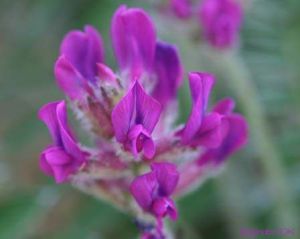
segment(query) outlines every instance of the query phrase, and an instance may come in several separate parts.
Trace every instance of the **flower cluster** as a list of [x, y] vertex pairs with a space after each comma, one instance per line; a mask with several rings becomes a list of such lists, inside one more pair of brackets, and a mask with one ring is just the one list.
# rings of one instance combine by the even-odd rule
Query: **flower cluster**
[[[241, 25], [243, 17], [243, 11], [241, 5], [235, 0], [203, 0], [195, 7], [191, 0], [170, 0], [170, 6], [172, 10], [176, 16], [182, 19], [186, 19], [196, 15], [202, 28], [203, 34], [206, 40], [213, 46], [217, 48], [222, 49], [230, 47], [236, 43], [238, 39], [239, 32]], [[194, 9], [197, 11], [194, 14]]]
[[228, 98], [222, 100], [209, 112], [208, 107], [208, 99], [214, 83], [214, 76], [208, 73], [193, 72], [189, 73], [189, 79], [192, 103], [191, 113], [185, 125], [175, 125], [177, 110], [177, 92], [183, 80], [183, 70], [176, 47], [157, 40], [155, 29], [148, 15], [141, 9], [133, 8], [129, 9], [121, 5], [112, 18], [111, 34], [114, 51], [119, 68], [116, 72], [105, 64], [103, 43], [100, 35], [95, 28], [87, 25], [83, 31], [75, 30], [68, 33], [63, 40], [55, 67], [55, 75], [58, 85], [68, 98], [72, 109], [86, 131], [94, 141], [94, 147], [83, 146], [77, 140], [68, 123], [65, 100], [45, 104], [39, 111], [39, 117], [48, 127], [53, 143], [42, 151], [40, 158], [40, 168], [46, 174], [53, 177], [57, 183], [69, 182], [79, 189], [109, 202], [137, 218], [137, 223], [142, 231], [142, 238], [166, 238], [166, 233], [163, 227], [163, 219], [167, 216], [173, 220], [177, 218], [177, 209], [173, 199], [186, 193], [212, 173], [216, 172], [224, 163], [227, 157], [245, 144], [247, 137], [247, 123], [241, 115], [233, 113], [234, 101]]

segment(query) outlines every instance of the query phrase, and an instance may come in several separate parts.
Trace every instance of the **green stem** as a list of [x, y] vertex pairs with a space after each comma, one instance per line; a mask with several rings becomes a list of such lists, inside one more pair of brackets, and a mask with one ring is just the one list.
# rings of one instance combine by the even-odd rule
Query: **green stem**
[[259, 158], [266, 174], [266, 182], [275, 202], [275, 211], [278, 227], [285, 227], [296, 228], [297, 224], [297, 219], [295, 207], [292, 198], [292, 193], [285, 177], [285, 170], [282, 164], [280, 153], [276, 149], [272, 142], [270, 133], [266, 123], [263, 106], [259, 100], [258, 94], [254, 83], [251, 79], [250, 74], [243, 61], [235, 52], [227, 52], [223, 54], [219, 52], [209, 51], [211, 59], [223, 75], [228, 81], [229, 85], [235, 93], [249, 123], [250, 129], [250, 134], [260, 157]]
[[214, 179], [215, 185], [217, 190], [219, 201], [225, 205], [221, 209], [223, 214], [225, 218], [228, 231], [230, 238], [237, 239], [241, 238], [240, 230], [243, 228], [255, 228], [253, 224], [246, 206], [246, 203], [244, 199], [245, 194], [242, 194], [240, 190], [237, 190], [237, 188], [241, 188], [241, 184], [238, 179], [239, 175], [236, 174], [236, 170], [239, 170], [238, 166], [232, 160], [229, 166], [224, 171], [220, 176]]

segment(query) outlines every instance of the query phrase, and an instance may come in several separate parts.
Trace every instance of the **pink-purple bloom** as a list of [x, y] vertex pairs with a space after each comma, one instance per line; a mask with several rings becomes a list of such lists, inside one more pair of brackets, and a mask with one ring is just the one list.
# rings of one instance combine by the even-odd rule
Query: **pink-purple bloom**
[[219, 49], [225, 49], [231, 47], [235, 45], [239, 39], [239, 34], [243, 18], [243, 10], [241, 4], [236, 0], [200, 0], [193, 2], [189, 0], [170, 0], [169, 7], [176, 16], [180, 19], [185, 19], [195, 17], [197, 22], [200, 26], [204, 39], [212, 46]]
[[175, 220], [177, 217], [177, 211], [175, 205], [173, 201], [170, 197], [174, 191], [178, 182], [179, 178], [179, 174], [176, 168], [176, 165], [169, 163], [151, 163], [151, 172], [142, 175], [135, 178], [130, 187], [131, 192], [138, 203], [144, 210], [151, 213], [159, 218], [164, 217], [168, 215], [171, 219]]
[[243, 16], [243, 12], [241, 7], [239, 3], [235, 0], [203, 0], [200, 5], [199, 13], [199, 17], [203, 30], [204, 35], [209, 42], [209, 43], [218, 48], [226, 48], [232, 46], [238, 39], [239, 32], [241, 25]]
[[39, 117], [47, 126], [52, 137], [53, 143], [45, 149], [42, 153], [40, 157], [40, 167], [43, 172], [54, 177], [56, 182], [59, 183], [65, 182], [68, 178], [70, 174], [74, 173], [82, 166], [83, 166], [86, 160], [84, 153], [80, 149], [68, 125], [67, 121], [67, 117], [66, 106], [64, 101], [50, 103], [42, 107], [39, 112]]
[[189, 74], [189, 78], [192, 101], [192, 109], [190, 115], [184, 128], [180, 133], [183, 144], [188, 144], [193, 147], [204, 146], [206, 149], [199, 162], [201, 164], [210, 160], [214, 159], [218, 162], [221, 161], [227, 157], [237, 149], [244, 145], [247, 139], [247, 122], [242, 116], [236, 113], [233, 113], [235, 102], [230, 98], [226, 98], [218, 102], [213, 108], [211, 113], [207, 113], [207, 106], [210, 93], [215, 81], [213, 75], [206, 73], [196, 73], [194, 72]]
[[232, 112], [235, 104], [233, 100], [229, 98], [226, 98], [217, 103], [217, 104], [212, 111], [223, 115], [223, 138], [221, 143], [215, 148], [211, 148], [206, 150], [204, 154], [202, 155], [198, 161], [198, 165], [204, 165], [211, 161], [217, 165], [222, 163], [226, 158], [232, 154], [246, 143], [248, 136], [248, 126], [246, 121], [242, 115]]
[[65, 37], [61, 45], [60, 52], [61, 56], [56, 63], [55, 68], [55, 74], [59, 87], [72, 99], [80, 99], [84, 94], [89, 83], [96, 84], [98, 76], [98, 69], [97, 64], [104, 62], [104, 53], [102, 39], [96, 29], [91, 26], [86, 26], [83, 32], [76, 30], [69, 32]]
[[191, 0], [170, 0], [171, 9], [172, 9], [176, 16], [183, 19], [188, 18], [192, 15], [192, 9]]
[[221, 131], [222, 125], [222, 115], [214, 112], [207, 114], [206, 110], [208, 103], [209, 95], [212, 87], [214, 83], [214, 78], [211, 74], [194, 72], [189, 74], [189, 78], [191, 94], [192, 98], [192, 110], [184, 129], [182, 133], [182, 141], [184, 144], [188, 144], [192, 146], [196, 146], [217, 147], [220, 143], [222, 139]]
[[[184, 125], [175, 125], [177, 110], [177, 94], [183, 80], [183, 69], [176, 46], [158, 40], [151, 18], [141, 9], [120, 6], [112, 18], [111, 34], [113, 46], [118, 66], [118, 70], [113, 70], [105, 63], [103, 45], [100, 33], [91, 26], [85, 27], [84, 32], [77, 30], [69, 32], [63, 40], [54, 71], [58, 85], [68, 98], [72, 109], [84, 128], [95, 142], [93, 147], [82, 146], [77, 140], [68, 125], [65, 100], [46, 104], [39, 110], [39, 117], [47, 126], [54, 142], [42, 152], [40, 158], [40, 167], [45, 174], [54, 177], [57, 183], [68, 182], [81, 190], [106, 200], [134, 214], [139, 222], [146, 220], [145, 214], [156, 220], [146, 221], [146, 225], [150, 224], [151, 231], [142, 228], [142, 238], [165, 238], [163, 219], [168, 217], [176, 221], [178, 214], [174, 198], [193, 188], [195, 182], [203, 180], [209, 173], [217, 170], [224, 165], [225, 159], [245, 144], [247, 137], [247, 122], [241, 115], [233, 113], [234, 101], [227, 98], [221, 101], [210, 111], [208, 102], [210, 93], [214, 83], [214, 76], [208, 73], [194, 72], [189, 73], [192, 107], [189, 118]], [[133, 197], [128, 198], [129, 191]]]
[[176, 165], [171, 163], [164, 162], [162, 163], [151, 163], [151, 172], [141, 175], [135, 178], [131, 184], [130, 189], [133, 196], [141, 208], [145, 211], [153, 215], [157, 218], [157, 225], [156, 231], [146, 232], [141, 238], [153, 238], [157, 239], [164, 238], [162, 230], [163, 225], [162, 223], [162, 219], [167, 216], [173, 220], [177, 220], [177, 210], [174, 202], [171, 198], [171, 196], [175, 190], [179, 179], [179, 173], [176, 168]]
[[112, 112], [112, 121], [115, 131], [115, 136], [118, 142], [123, 143], [125, 148], [131, 150], [134, 156], [137, 156], [138, 153], [142, 151], [146, 158], [150, 159], [154, 156], [155, 152], [155, 145], [151, 136], [151, 132], [152, 133], [159, 119], [161, 111], [161, 107], [160, 103], [150, 96], [146, 94], [144, 90], [138, 81], [136, 81], [128, 92], [126, 96], [116, 105]]

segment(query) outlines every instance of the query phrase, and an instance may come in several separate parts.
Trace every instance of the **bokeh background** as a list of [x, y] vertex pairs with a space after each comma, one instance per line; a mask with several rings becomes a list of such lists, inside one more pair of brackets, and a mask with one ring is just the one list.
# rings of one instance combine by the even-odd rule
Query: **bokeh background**
[[[246, 16], [241, 35], [240, 48], [229, 65], [227, 59], [200, 46], [196, 27], [187, 28], [188, 23], [179, 21], [157, 11], [154, 1], [104, 0], [0, 0], [0, 239], [32, 238], [79, 239], [85, 238], [128, 239], [136, 238], [137, 232], [131, 218], [119, 212], [107, 204], [79, 192], [68, 185], [55, 185], [52, 179], [46, 177], [38, 170], [38, 157], [40, 150], [50, 142], [47, 130], [37, 119], [36, 113], [40, 106], [47, 102], [63, 98], [62, 94], [55, 85], [53, 73], [53, 65], [57, 56], [60, 42], [66, 32], [74, 28], [81, 28], [87, 23], [95, 25], [101, 32], [105, 42], [107, 63], [114, 66], [109, 34], [110, 19], [114, 11], [121, 2], [132, 6], [143, 6], [155, 20], [160, 38], [178, 45], [186, 70], [198, 70], [211, 71], [218, 75], [218, 83], [213, 95], [214, 100], [226, 95], [231, 95], [237, 99], [238, 110], [246, 114], [251, 123], [251, 137], [247, 146], [230, 159], [224, 171], [217, 177], [206, 181], [197, 191], [178, 201], [181, 219], [173, 226], [178, 238], [190, 239], [211, 238], [242, 238], [240, 228], [273, 229], [282, 227], [295, 229], [296, 238], [300, 238], [300, 126], [300, 0], [245, 0]], [[247, 87], [238, 91], [230, 77], [245, 77], [251, 86], [250, 94], [255, 88], [254, 103], [264, 114], [248, 114], [253, 104], [242, 99], [244, 94], [249, 94]], [[189, 96], [186, 85], [180, 92], [181, 110], [180, 121], [185, 119], [189, 109]], [[256, 123], [263, 125], [263, 132], [268, 131], [269, 137], [260, 137], [256, 127]], [[269, 138], [272, 146], [265, 142]], [[264, 117], [264, 122], [261, 124], [260, 117]]]

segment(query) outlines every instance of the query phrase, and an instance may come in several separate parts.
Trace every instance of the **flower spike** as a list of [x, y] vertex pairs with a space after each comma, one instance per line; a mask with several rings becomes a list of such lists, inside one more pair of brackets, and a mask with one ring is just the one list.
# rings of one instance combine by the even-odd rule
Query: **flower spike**
[[[179, 216], [174, 198], [196, 188], [195, 186], [221, 167], [230, 155], [245, 145], [248, 135], [247, 122], [241, 115], [232, 112], [235, 104], [232, 99], [226, 98], [217, 103], [210, 112], [208, 101], [215, 79], [212, 74], [201, 72], [190, 72], [188, 76], [192, 103], [192, 109], [187, 121], [183, 126], [175, 124], [177, 117], [177, 94], [183, 80], [183, 67], [176, 46], [157, 40], [154, 25], [146, 12], [138, 8], [128, 8], [122, 4], [116, 11], [112, 18], [111, 31], [112, 43], [119, 68], [114, 70], [104, 62], [104, 49], [100, 34], [91, 26], [86, 26], [83, 31], [74, 30], [69, 32], [62, 41], [60, 51], [54, 70], [57, 83], [68, 99], [73, 111], [93, 143], [89, 148], [79, 143], [69, 127], [65, 101], [50, 102], [40, 109], [38, 115], [48, 128], [53, 142], [41, 152], [39, 162], [41, 170], [47, 175], [54, 177], [56, 183], [70, 182], [73, 186], [84, 192], [110, 202], [117, 207], [134, 215], [142, 239], [167, 239], [170, 235], [164, 227], [164, 219], [176, 220]], [[225, 11], [225, 25], [213, 24], [213, 33], [226, 32], [231, 12], [214, 6], [206, 11], [205, 20], [213, 23], [220, 17], [213, 14]], [[192, 11], [189, 0], [179, 1], [171, 0], [180, 17], [188, 17]], [[210, 4], [227, 2], [231, 0], [211, 0]], [[220, 40], [218, 36], [212, 36], [223, 44], [228, 37]]]

